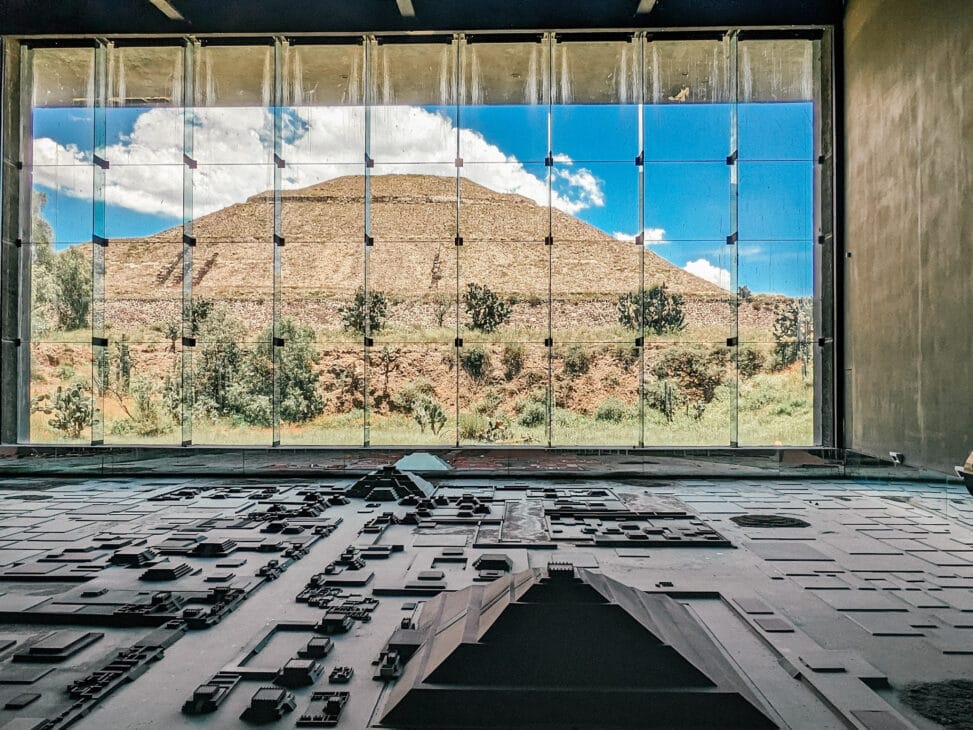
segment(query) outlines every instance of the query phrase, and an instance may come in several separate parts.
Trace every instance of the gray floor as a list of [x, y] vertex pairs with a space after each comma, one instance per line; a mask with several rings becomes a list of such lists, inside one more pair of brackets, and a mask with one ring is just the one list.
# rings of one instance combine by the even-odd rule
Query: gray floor
[[[315, 691], [349, 691], [338, 727], [363, 729], [380, 720], [390, 682], [373, 680], [374, 662], [395, 630], [441, 588], [454, 591], [482, 578], [473, 564], [481, 553], [504, 553], [515, 571], [545, 569], [550, 560], [596, 570], [643, 591], [666, 593], [688, 606], [751, 684], [778, 726], [798, 728], [938, 727], [900, 703], [898, 690], [911, 682], [973, 677], [973, 499], [958, 487], [951, 492], [938, 483], [810, 480], [573, 480], [439, 476], [435, 495], [447, 498], [414, 524], [399, 524], [415, 507], [351, 500], [348, 504], [314, 507], [349, 486], [355, 477], [335, 477], [318, 481], [214, 480], [175, 478], [29, 483], [0, 489], [0, 659], [0, 705], [26, 693], [40, 695], [22, 709], [0, 709], [0, 728], [54, 727], [111, 728], [245, 727], [239, 717], [257, 691], [316, 634], [311, 629], [325, 611], [297, 601], [298, 594], [349, 546], [396, 546], [388, 556], [365, 549], [363, 569], [338, 571], [330, 577], [341, 585], [331, 603], [345, 609], [379, 604], [348, 632], [334, 636], [334, 650], [321, 661], [325, 673], [311, 686], [293, 689], [297, 708], [271, 727], [294, 727]], [[221, 671], [240, 679], [214, 713], [194, 717], [181, 713], [183, 703]], [[729, 518], [742, 514], [798, 517], [809, 527], [740, 527]], [[157, 568], [186, 564], [189, 572], [171, 581], [149, 582], [138, 578], [153, 562]], [[211, 627], [185, 629], [184, 609], [211, 608], [217, 601]], [[29, 647], [56, 630], [50, 645], [65, 644], [68, 656], [59, 662]], [[90, 678], [128, 647], [141, 647], [137, 660]], [[457, 501], [469, 494], [489, 507], [489, 514], [466, 515]], [[334, 666], [351, 666], [355, 676], [345, 685], [329, 684], [328, 674]], [[200, 558], [186, 553], [201, 542], [226, 554]], [[272, 559], [283, 571], [275, 580], [257, 574]], [[75, 631], [101, 635], [80, 650]], [[397, 518], [363, 526], [388, 511]], [[624, 533], [635, 530], [649, 538], [629, 539]], [[565, 507], [576, 516], [558, 520]]]

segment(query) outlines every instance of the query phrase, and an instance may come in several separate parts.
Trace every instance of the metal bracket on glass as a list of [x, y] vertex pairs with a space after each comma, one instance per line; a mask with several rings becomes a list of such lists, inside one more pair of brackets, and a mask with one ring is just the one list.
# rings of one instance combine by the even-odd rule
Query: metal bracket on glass
[[739, 233], [735, 232], [726, 237], [726, 241], [727, 245], [733, 245], [737, 243], [738, 239], [738, 234]]
[[103, 446], [104, 444], [104, 440], [102, 439], [92, 439], [90, 443], [91, 446]]
[[367, 347], [371, 347], [375, 344], [373, 338], [369, 337], [365, 337], [364, 340], [364, 346]]
[[108, 160], [97, 155], [93, 155], [93, 163], [101, 169], [106, 170], [110, 168], [110, 164]]
[[643, 346], [644, 342], [644, 338], [641, 336], [635, 338], [634, 342], [634, 346], [638, 348], [644, 347]]
[[644, 234], [641, 232], [636, 235], [635, 239], [636, 245], [640, 246], [644, 244]]
[[464, 163], [463, 162], [463, 158], [461, 157], [457, 157], [454, 161], [454, 166], [457, 168], [462, 168]]
[[193, 443], [191, 439], [187, 440], [183, 440], [181, 443], [181, 446], [184, 447], [192, 446], [192, 442]]
[[735, 164], [738, 159], [738, 151], [734, 150], [730, 155], [726, 157], [726, 164], [731, 166]]
[[553, 236], [549, 235], [545, 237], [545, 245], [552, 246], [554, 241]]
[[641, 167], [644, 165], [644, 152], [640, 152], [638, 156], [636, 157], [634, 161], [636, 166]]
[[829, 337], [822, 337], [817, 339], [817, 347], [824, 347], [833, 343], [833, 338]]
[[554, 163], [554, 160], [552, 155], [548, 155], [545, 159], [545, 166], [550, 167], [552, 167]]
[[738, 342], [738, 338], [736, 337], [731, 337], [726, 339], [726, 345], [729, 347], [737, 346]]
[[365, 246], [372, 246], [374, 243], [374, 238], [367, 234], [364, 237], [364, 242]]
[[544, 343], [545, 347], [552, 347], [553, 345], [553, 338], [547, 337], [549, 338], [545, 338]]
[[819, 245], [823, 245], [827, 242], [832, 238], [832, 234], [822, 234], [817, 237], [817, 242]]
[[107, 247], [110, 240], [104, 237], [94, 234], [92, 236], [92, 242], [103, 247]]
[[285, 238], [278, 234], [274, 234], [274, 242], [276, 246], [285, 246]]
[[198, 164], [196, 160], [192, 158], [188, 155], [184, 153], [183, 156], [183, 163], [191, 169], [197, 169]]
[[462, 348], [463, 346], [463, 339], [458, 337], [454, 339], [454, 346], [457, 348]]
[[91, 341], [91, 346], [95, 346], [108, 347], [108, 339], [103, 337], [92, 336]]
[[461, 236], [456, 236], [454, 240], [455, 247], [456, 246], [462, 246], [463, 244], [463, 237]]
[[182, 346], [185, 348], [190, 348], [195, 347], [196, 343], [196, 339], [192, 337], [182, 337]]
[[274, 159], [274, 163], [278, 169], [282, 169], [286, 168], [286, 161], [277, 154], [276, 153], [273, 155]]
[[365, 157], [365, 166], [368, 168], [373, 168], [375, 163], [374, 159], [372, 159], [366, 152]]
[[188, 246], [195, 247], [197, 242], [195, 237], [184, 233], [183, 236], [183, 244]]
[[23, 244], [22, 239], [18, 238], [14, 241], [15, 248], [21, 248]]
[[273, 337], [273, 343], [274, 347], [284, 347], [285, 345], [285, 341], [283, 338], [277, 337]]

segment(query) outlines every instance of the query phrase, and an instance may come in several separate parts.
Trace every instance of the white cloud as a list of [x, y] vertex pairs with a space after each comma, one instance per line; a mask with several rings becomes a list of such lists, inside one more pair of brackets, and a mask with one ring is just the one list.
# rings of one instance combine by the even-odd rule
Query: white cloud
[[[665, 229], [661, 228], [647, 228], [643, 230], [643, 243], [647, 245], [653, 244], [668, 243], [665, 239]], [[635, 240], [637, 234], [630, 234], [619, 231], [613, 232], [613, 237], [619, 240], [631, 242]]]
[[727, 270], [713, 265], [706, 258], [701, 258], [696, 260], [688, 262], [683, 268], [688, 272], [696, 276], [712, 283], [724, 289], [729, 290], [731, 283], [731, 273]]
[[[197, 108], [194, 128], [194, 157], [199, 164], [194, 175], [194, 213], [199, 216], [241, 201], [273, 187], [273, 117], [266, 108]], [[143, 214], [182, 216], [183, 110], [161, 108], [148, 110], [136, 119], [131, 134], [108, 146], [104, 156], [112, 164], [106, 175], [106, 201]], [[362, 174], [365, 121], [362, 107], [297, 108], [284, 114], [281, 156], [289, 163], [282, 173], [282, 186], [291, 190], [349, 174]], [[371, 155], [376, 161], [375, 174], [401, 173], [455, 175], [457, 129], [449, 117], [416, 107], [391, 106], [372, 108]], [[459, 129], [464, 178], [498, 191], [519, 194], [542, 205], [548, 205], [548, 181], [535, 175], [473, 129]], [[63, 145], [48, 137], [34, 140], [34, 181], [75, 197], [89, 197], [92, 188], [91, 155], [72, 145]], [[556, 169], [555, 188], [549, 192], [551, 205], [570, 214], [606, 203], [601, 182], [586, 168]], [[571, 164], [569, 157], [559, 154], [558, 163]]]

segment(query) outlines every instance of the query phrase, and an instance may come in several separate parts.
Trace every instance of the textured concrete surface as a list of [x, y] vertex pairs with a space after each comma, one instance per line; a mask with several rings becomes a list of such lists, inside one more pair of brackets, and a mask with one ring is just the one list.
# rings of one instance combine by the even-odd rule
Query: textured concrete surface
[[966, 0], [919, 2], [912, 0], [849, 0], [845, 20], [846, 226], [846, 335], [845, 410], [848, 446], [877, 455], [899, 450], [913, 463], [946, 470], [962, 462], [973, 447], [973, 212], [973, 37], [973, 6]]

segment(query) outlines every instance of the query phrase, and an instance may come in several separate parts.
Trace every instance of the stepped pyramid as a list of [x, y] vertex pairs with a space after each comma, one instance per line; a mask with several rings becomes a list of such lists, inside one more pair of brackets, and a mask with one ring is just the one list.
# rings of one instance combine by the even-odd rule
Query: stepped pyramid
[[397, 631], [388, 645], [410, 657], [385, 706], [382, 725], [398, 728], [731, 728], [775, 728], [746, 681], [691, 612], [668, 596], [641, 592], [598, 573], [561, 566], [544, 576], [539, 570], [527, 571], [452, 593], [442, 593], [425, 606], [418, 629]]
[[[638, 244], [618, 240], [567, 213], [542, 206], [521, 195], [497, 192], [463, 178], [460, 183], [460, 286], [475, 281], [503, 294], [547, 294], [549, 267], [553, 267], [553, 296], [592, 295], [614, 296], [637, 288], [641, 268]], [[391, 174], [370, 177], [371, 217], [370, 278], [372, 287], [407, 299], [455, 291], [456, 277], [457, 178], [415, 174]], [[283, 295], [290, 298], [349, 297], [360, 283], [364, 264], [364, 176], [344, 176], [282, 194], [281, 215], [285, 245], [282, 251]], [[193, 282], [199, 296], [224, 297], [263, 297], [272, 295], [273, 192], [265, 192], [194, 220], [195, 248]], [[176, 295], [182, 284], [182, 228], [176, 227], [142, 239], [113, 239], [107, 251], [107, 285], [115, 298]], [[718, 287], [685, 271], [647, 250], [644, 267], [647, 285], [665, 282], [672, 291], [693, 296], [726, 296]], [[544, 242], [550, 224], [554, 242], [552, 266]]]

